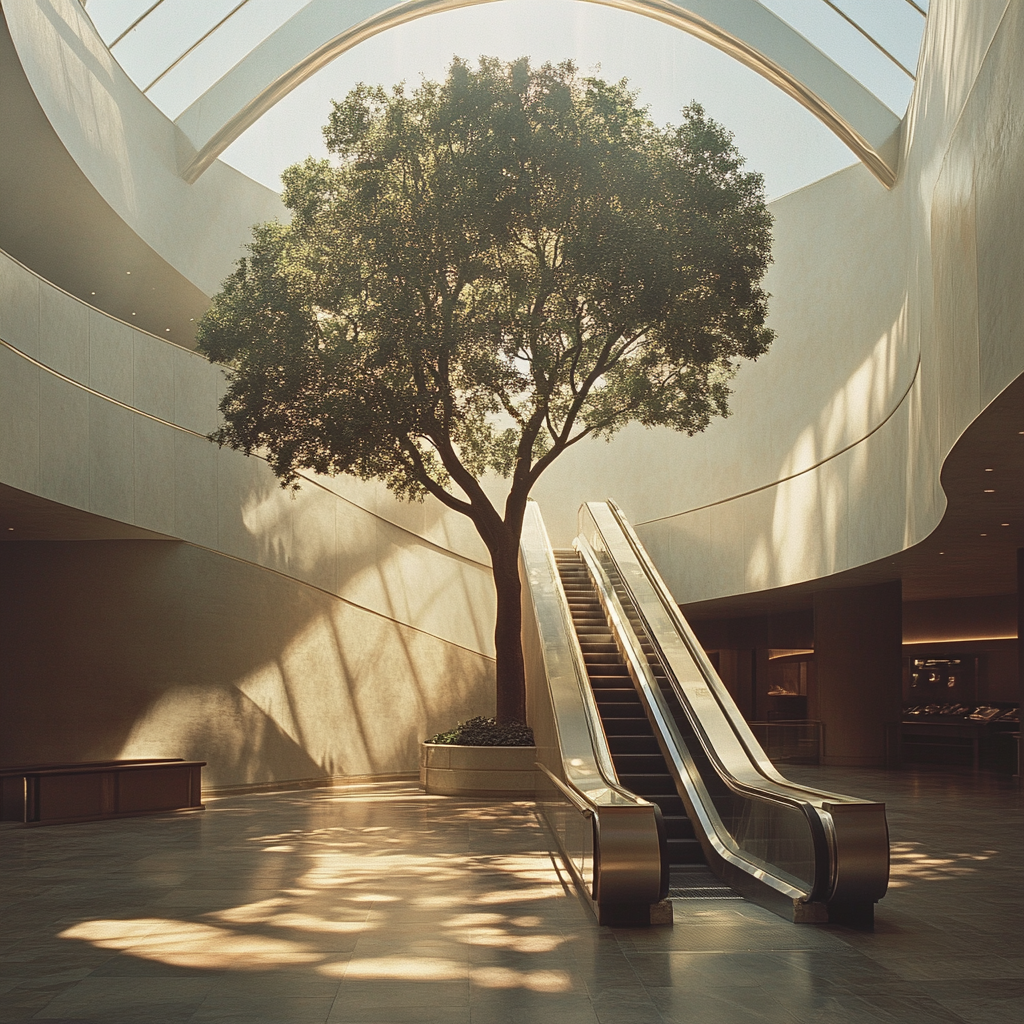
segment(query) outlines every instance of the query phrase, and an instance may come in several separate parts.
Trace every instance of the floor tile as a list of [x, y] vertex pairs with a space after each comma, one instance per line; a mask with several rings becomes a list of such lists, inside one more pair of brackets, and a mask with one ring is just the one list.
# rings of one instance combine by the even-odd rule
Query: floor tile
[[694, 1024], [994, 1024], [1021, 1019], [1022, 988], [1020, 790], [995, 778], [934, 771], [893, 772], [802, 767], [788, 772], [794, 779], [887, 802], [893, 847], [893, 887], [878, 907], [874, 933], [833, 926], [794, 926], [742, 900], [678, 902], [674, 928], [600, 929], [587, 908], [562, 883], [550, 839], [529, 802], [500, 803], [428, 797], [407, 783], [211, 799], [204, 815], [139, 819], [42, 829], [0, 828], [0, 916], [0, 1021], [28, 1019], [118, 1024], [236, 1021], [335, 1024]]

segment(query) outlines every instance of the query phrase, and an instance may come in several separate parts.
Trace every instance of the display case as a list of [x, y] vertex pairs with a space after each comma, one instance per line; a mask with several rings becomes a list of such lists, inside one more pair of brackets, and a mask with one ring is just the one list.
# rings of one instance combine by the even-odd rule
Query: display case
[[944, 703], [932, 702], [904, 705], [901, 732], [902, 760], [908, 763], [938, 763], [1013, 772], [1016, 764], [1016, 746], [1014, 734], [1019, 734], [1019, 705], [1011, 702], [970, 703], [948, 701]]

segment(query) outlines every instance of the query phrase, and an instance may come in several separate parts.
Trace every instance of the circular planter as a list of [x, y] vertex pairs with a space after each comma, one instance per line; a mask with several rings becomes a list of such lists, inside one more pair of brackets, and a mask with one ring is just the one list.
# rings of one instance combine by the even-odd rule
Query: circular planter
[[499, 796], [533, 798], [535, 791], [536, 747], [468, 746], [423, 742], [420, 751], [420, 783], [428, 794], [491, 797]]

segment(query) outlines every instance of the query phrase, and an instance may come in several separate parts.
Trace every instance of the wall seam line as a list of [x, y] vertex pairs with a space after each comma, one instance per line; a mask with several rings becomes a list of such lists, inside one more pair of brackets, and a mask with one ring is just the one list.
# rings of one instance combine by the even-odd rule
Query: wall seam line
[[904, 393], [889, 412], [876, 426], [856, 440], [814, 464], [790, 475], [749, 490], [735, 494], [725, 498], [679, 512], [634, 523], [638, 527], [666, 521], [725, 504], [780, 485], [807, 474], [825, 465], [864, 442], [884, 426], [903, 406], [914, 387], [919, 375], [921, 363], [921, 356], [919, 351], [913, 375]]

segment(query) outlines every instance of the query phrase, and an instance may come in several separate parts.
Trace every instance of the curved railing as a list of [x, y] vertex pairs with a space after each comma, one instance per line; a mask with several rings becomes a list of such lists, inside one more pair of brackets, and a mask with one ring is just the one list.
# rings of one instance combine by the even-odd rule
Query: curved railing
[[831, 920], [870, 921], [874, 903], [885, 894], [888, 878], [888, 836], [884, 805], [800, 786], [784, 778], [768, 760], [706, 656], [629, 524], [612, 502], [585, 504], [580, 511], [580, 534], [575, 543], [590, 572], [618, 643], [709, 863], [721, 878], [750, 898], [797, 921]]
[[600, 923], [616, 924], [657, 923], [659, 914], [671, 913], [661, 904], [668, 890], [664, 831], [659, 808], [619, 785], [550, 543], [536, 503], [529, 503], [520, 548], [520, 569], [523, 582], [523, 640], [530, 718], [538, 751], [538, 804], [560, 847], [577, 886], [591, 901]]

